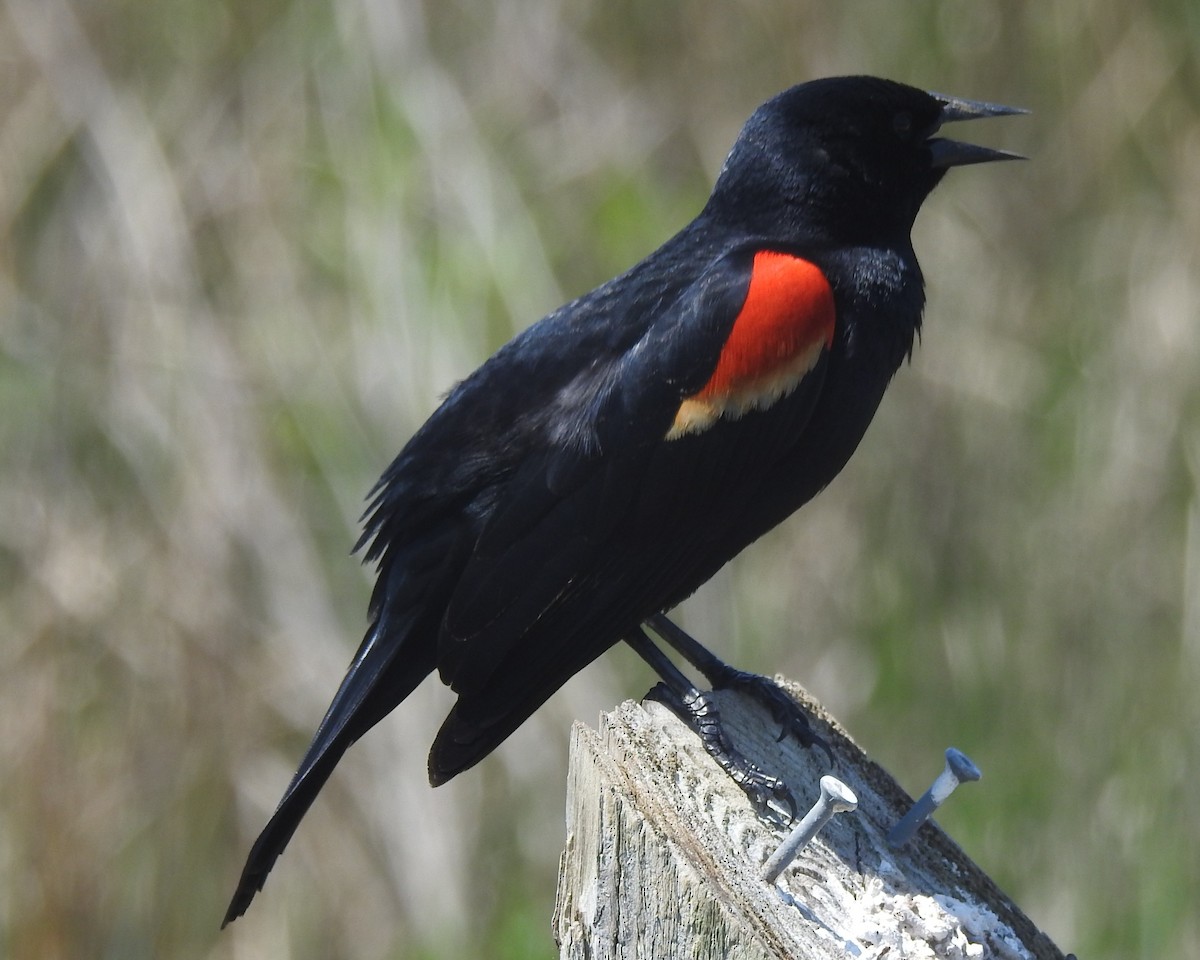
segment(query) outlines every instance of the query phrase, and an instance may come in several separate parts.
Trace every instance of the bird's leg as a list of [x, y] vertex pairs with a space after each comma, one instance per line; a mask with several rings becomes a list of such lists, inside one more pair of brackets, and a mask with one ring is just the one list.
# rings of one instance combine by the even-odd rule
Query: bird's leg
[[714, 689], [732, 689], [740, 691], [769, 710], [781, 730], [776, 741], [782, 741], [790, 732], [803, 746], [820, 748], [826, 755], [831, 765], [834, 761], [829, 745], [811, 729], [809, 718], [803, 710], [783, 689], [766, 677], [737, 669], [725, 663], [662, 613], [649, 617], [646, 624], [704, 675]]
[[779, 809], [786, 809], [789, 821], [795, 817], [796, 805], [790, 790], [783, 781], [764, 772], [733, 747], [722, 725], [718, 709], [711, 696], [699, 690], [654, 643], [642, 629], [638, 628], [624, 639], [659, 674], [663, 682], [652, 691], [652, 696], [665, 704], [697, 734], [706, 750], [749, 797], [760, 816], [770, 819], [778, 819], [770, 805], [773, 801]]

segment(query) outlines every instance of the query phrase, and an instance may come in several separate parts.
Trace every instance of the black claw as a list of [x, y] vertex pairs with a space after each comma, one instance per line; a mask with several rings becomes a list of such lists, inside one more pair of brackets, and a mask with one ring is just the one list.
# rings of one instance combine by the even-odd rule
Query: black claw
[[809, 740], [806, 742], [802, 741], [803, 745], [810, 748], [815, 747], [823, 751], [831, 768], [837, 765], [831, 747], [825, 739], [809, 730]]
[[[726, 768], [732, 778], [750, 798], [760, 816], [772, 820], [774, 813], [770, 805], [772, 801], [780, 808], [786, 808], [788, 812], [788, 822], [794, 820], [797, 809], [794, 798], [790, 790], [783, 781], [768, 774], [736, 752], [730, 751], [734, 754], [729, 757], [730, 765]], [[725, 766], [724, 762], [718, 757], [718, 762]]]
[[[657, 614], [647, 621], [653, 630], [702, 672], [715, 689], [737, 689], [768, 709], [781, 730], [775, 742], [782, 742], [790, 733], [805, 747], [817, 746], [824, 752], [831, 767], [835, 765], [833, 754], [827, 743], [812, 731], [808, 716], [795, 700], [774, 682], [765, 677], [736, 669], [723, 662], [662, 614]], [[668, 683], [680, 705], [681, 714], [697, 732], [701, 732], [701, 715], [707, 712], [708, 705], [696, 699], [703, 696], [647, 637], [644, 631], [639, 630], [626, 639]], [[685, 696], [700, 706], [699, 712], [694, 712], [680, 701]]]
[[800, 706], [780, 687], [768, 678], [727, 667], [720, 677], [717, 686], [722, 689], [736, 689], [763, 706], [770, 712], [772, 719], [781, 727], [775, 742], [781, 742], [791, 735], [805, 748], [817, 747], [824, 752], [830, 765], [835, 766], [832, 750], [824, 739], [813, 732], [809, 719]]
[[[780, 780], [767, 774], [759, 768], [748, 762], [744, 762], [744, 766], [736, 772], [729, 771], [731, 776], [751, 801], [758, 816], [763, 819], [778, 822], [785, 826], [794, 821], [797, 811], [796, 802], [789, 788]], [[781, 819], [775, 809], [786, 810], [786, 819]]]
[[[709, 695], [696, 691], [681, 696], [664, 684], [658, 684], [647, 694], [647, 698], [663, 703], [684, 720], [700, 739], [706, 750], [749, 798], [759, 816], [766, 820], [788, 824], [794, 820], [797, 812], [796, 802], [790, 790], [783, 781], [768, 774], [735, 749], [725, 733], [717, 707]], [[787, 819], [782, 821], [772, 806], [787, 811]]]
[[771, 797], [779, 807], [787, 809], [787, 817], [784, 825], [790, 825], [796, 818], [798, 810], [795, 799], [791, 791], [781, 782], [776, 780], [777, 787], [771, 792]]
[[660, 682], [650, 689], [643, 698], [643, 701], [651, 701], [660, 703], [677, 712], [678, 700], [664, 683]]

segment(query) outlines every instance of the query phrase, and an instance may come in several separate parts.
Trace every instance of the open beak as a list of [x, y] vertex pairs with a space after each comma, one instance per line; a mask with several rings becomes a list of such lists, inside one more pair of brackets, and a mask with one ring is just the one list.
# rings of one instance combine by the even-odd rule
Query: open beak
[[[1027, 159], [1020, 154], [932, 136], [927, 142], [932, 155], [934, 168], [941, 169], [952, 167], [993, 161]], [[937, 126], [931, 133], [936, 132], [944, 123], [989, 117], [1026, 114], [1030, 112], [1025, 109], [931, 93], [943, 105]]]

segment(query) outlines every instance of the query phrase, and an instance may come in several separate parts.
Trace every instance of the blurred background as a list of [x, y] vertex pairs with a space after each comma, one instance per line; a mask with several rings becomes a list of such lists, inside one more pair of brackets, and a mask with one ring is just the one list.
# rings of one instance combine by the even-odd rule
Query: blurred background
[[697, 212], [743, 119], [769, 94], [814, 76], [866, 71], [952, 94], [1030, 106], [1033, 116], [971, 125], [967, 138], [1029, 153], [1033, 162], [955, 171], [925, 207], [914, 240], [929, 282], [925, 334], [850, 467], [816, 502], [721, 573], [682, 612], [686, 626], [739, 666], [800, 679], [914, 795], [928, 786], [949, 743], [968, 751], [986, 773], [939, 821], [1060, 946], [1087, 958], [1200, 958], [1200, 76], [1200, 6], [1189, 0], [1150, 2], [757, 2], [306, 0], [3, 0], [0, 24], [0, 954], [16, 958], [542, 958], [556, 955], [550, 932], [570, 726], [650, 687], [647, 669], [621, 649], [586, 670], [482, 766], [435, 792], [425, 783], [425, 753], [452, 697], [432, 681], [347, 756], [245, 919], [217, 930], [248, 848], [280, 796], [362, 633], [371, 574], [348, 555], [368, 487], [445, 391], [520, 328], [644, 256]]

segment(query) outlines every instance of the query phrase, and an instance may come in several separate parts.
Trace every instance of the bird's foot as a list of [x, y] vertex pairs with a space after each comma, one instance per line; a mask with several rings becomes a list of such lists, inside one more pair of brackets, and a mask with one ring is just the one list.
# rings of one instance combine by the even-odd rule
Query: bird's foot
[[749, 760], [734, 747], [723, 727], [718, 708], [709, 694], [698, 691], [680, 696], [660, 682], [647, 697], [663, 703], [679, 716], [697, 735], [708, 753], [750, 799], [760, 817], [786, 825], [796, 818], [797, 807], [791, 791], [783, 781], [767, 773]]
[[718, 675], [709, 678], [715, 689], [734, 690], [766, 708], [780, 728], [776, 741], [781, 743], [790, 733], [803, 747], [816, 747], [824, 752], [831, 766], [835, 763], [829, 743], [813, 731], [808, 715], [798, 703], [775, 682], [764, 676], [744, 671], [722, 664]]
[[781, 729], [776, 741], [782, 741], [791, 733], [804, 747], [817, 747], [824, 752], [831, 766], [835, 763], [829, 744], [812, 730], [808, 716], [796, 701], [774, 682], [765, 677], [736, 669], [724, 662], [663, 614], [658, 614], [648, 619], [648, 625], [703, 673], [714, 689], [738, 691], [766, 708]]

